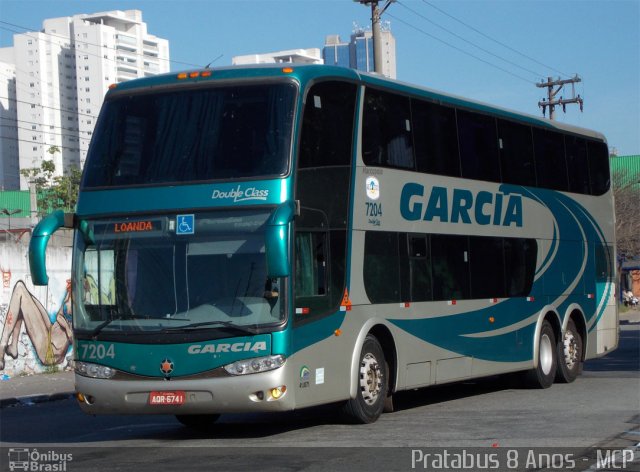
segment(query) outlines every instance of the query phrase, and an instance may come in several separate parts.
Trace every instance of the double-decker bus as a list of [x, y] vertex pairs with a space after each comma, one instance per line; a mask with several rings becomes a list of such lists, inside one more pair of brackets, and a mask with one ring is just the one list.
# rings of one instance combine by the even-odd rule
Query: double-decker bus
[[185, 425], [202, 427], [228, 412], [282, 411], [336, 402], [355, 422], [370, 423], [392, 407], [394, 392], [504, 373], [523, 372], [523, 382], [542, 388], [576, 379], [584, 360], [605, 354], [618, 346], [618, 322], [614, 291], [614, 221], [606, 139], [600, 134], [344, 68], [324, 66], [273, 65], [261, 67], [209, 69], [151, 77], [117, 84], [108, 91], [86, 160], [76, 214], [54, 213], [36, 227], [29, 250], [34, 283], [47, 283], [45, 253], [48, 236], [61, 226], [75, 228], [72, 277], [74, 346], [77, 396], [84, 411], [91, 414], [173, 414]]

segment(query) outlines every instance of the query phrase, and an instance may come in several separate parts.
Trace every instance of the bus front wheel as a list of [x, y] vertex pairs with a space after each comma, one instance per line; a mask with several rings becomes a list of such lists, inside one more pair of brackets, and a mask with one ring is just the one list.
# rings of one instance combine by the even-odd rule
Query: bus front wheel
[[563, 383], [572, 383], [580, 373], [582, 369], [582, 357], [583, 341], [581, 336], [577, 329], [573, 319], [569, 319], [566, 329], [561, 341], [558, 344], [557, 359], [558, 357], [558, 366], [555, 380]]
[[350, 420], [356, 423], [365, 424], [375, 422], [381, 414], [384, 408], [387, 395], [388, 381], [387, 366], [382, 348], [375, 336], [367, 335], [362, 347], [357, 377], [357, 392], [355, 398], [349, 399], [342, 410]]
[[556, 338], [551, 324], [546, 319], [542, 323], [538, 343], [538, 362], [536, 367], [530, 370], [527, 374], [527, 385], [533, 388], [548, 388], [553, 384], [556, 373], [557, 365], [557, 351]]

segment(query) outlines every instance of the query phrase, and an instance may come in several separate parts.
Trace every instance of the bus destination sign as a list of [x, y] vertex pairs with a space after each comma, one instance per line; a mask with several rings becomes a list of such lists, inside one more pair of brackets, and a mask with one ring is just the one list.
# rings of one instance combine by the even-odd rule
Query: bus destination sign
[[94, 234], [103, 235], [125, 235], [133, 233], [153, 233], [162, 232], [163, 228], [162, 220], [158, 219], [148, 219], [144, 220], [137, 220], [115, 221], [96, 223], [94, 225]]

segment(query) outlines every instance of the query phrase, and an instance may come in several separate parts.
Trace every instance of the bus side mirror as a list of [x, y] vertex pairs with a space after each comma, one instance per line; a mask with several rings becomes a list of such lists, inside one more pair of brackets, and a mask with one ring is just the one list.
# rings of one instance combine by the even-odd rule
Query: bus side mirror
[[279, 277], [285, 277], [290, 275], [289, 250], [289, 239], [291, 223], [296, 213], [296, 203], [292, 201], [286, 201], [278, 206], [269, 218], [266, 224], [265, 237], [265, 247], [267, 267], [267, 275], [272, 278]]
[[29, 263], [32, 280], [34, 285], [47, 285], [49, 281], [46, 268], [46, 249], [50, 236], [61, 227], [73, 228], [73, 214], [66, 214], [61, 210], [57, 210], [46, 217], [39, 222], [34, 229], [29, 245]]

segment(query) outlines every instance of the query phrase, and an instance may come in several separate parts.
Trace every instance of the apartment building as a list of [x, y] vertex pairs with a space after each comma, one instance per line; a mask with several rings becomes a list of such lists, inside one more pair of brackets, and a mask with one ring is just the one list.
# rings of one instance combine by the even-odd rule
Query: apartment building
[[7, 190], [17, 190], [19, 186], [18, 140], [17, 114], [16, 105], [16, 89], [15, 66], [12, 62], [13, 59], [8, 48], [0, 48], [0, 191]]
[[[117, 11], [84, 14], [44, 20], [42, 31], [14, 35], [12, 52], [15, 69], [15, 99], [17, 115], [18, 152], [20, 169], [39, 167], [43, 160], [53, 160], [57, 174], [61, 175], [71, 167], [82, 167], [101, 105], [110, 84], [169, 71], [169, 41], [147, 33], [147, 24], [142, 21], [142, 12], [138, 10]], [[20, 189], [28, 189], [28, 183], [21, 176]], [[0, 74], [0, 82], [6, 78]]]

